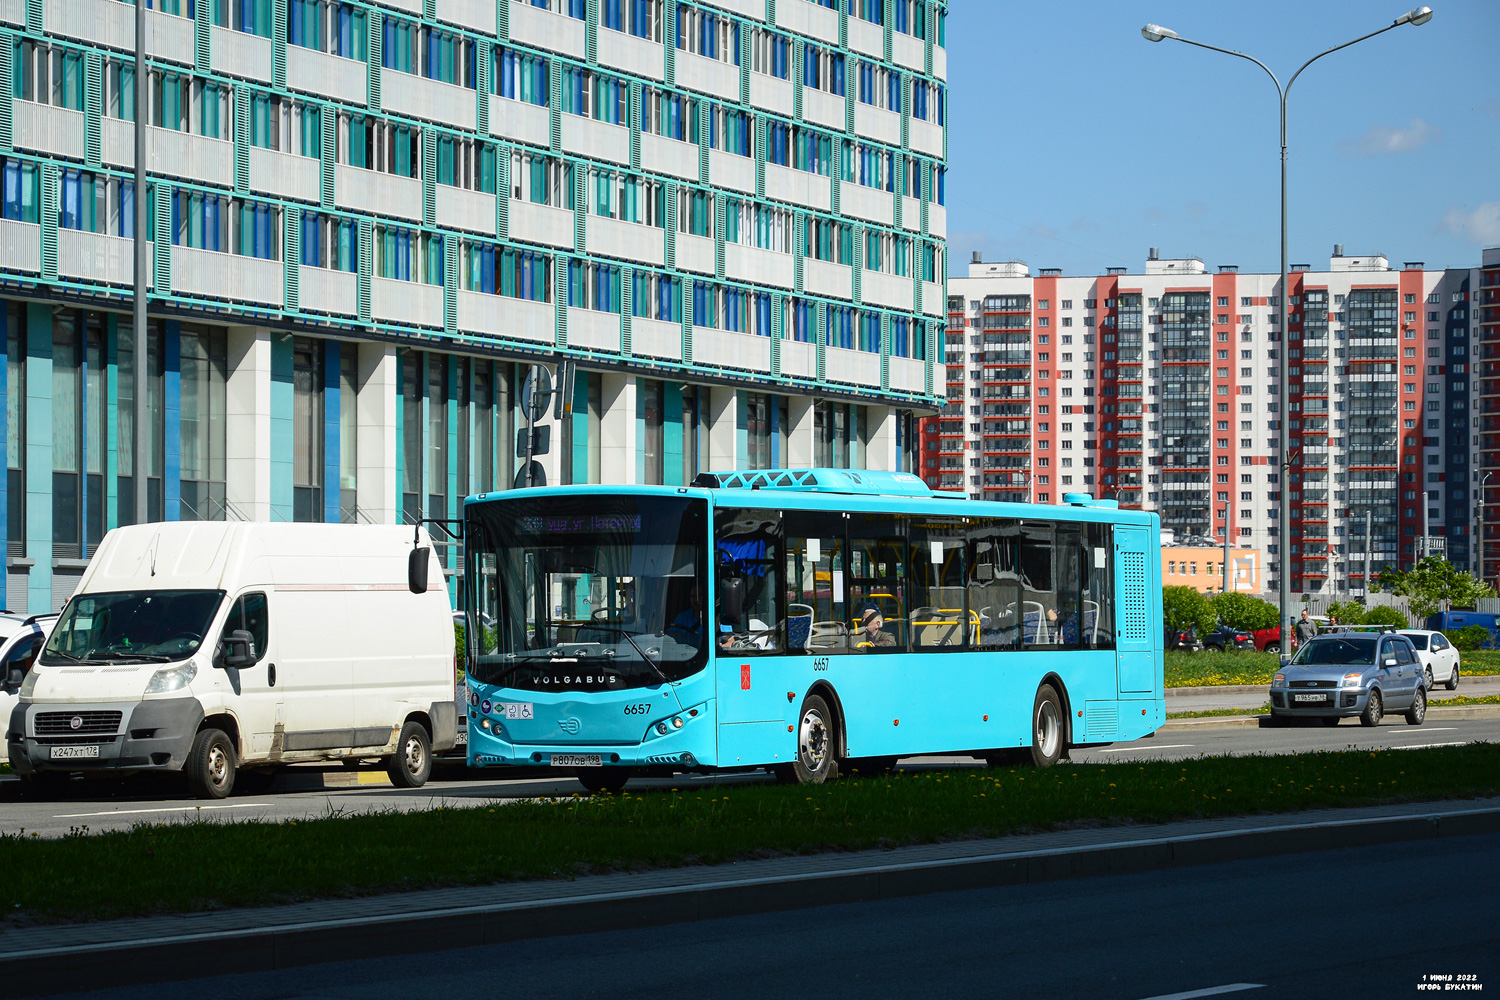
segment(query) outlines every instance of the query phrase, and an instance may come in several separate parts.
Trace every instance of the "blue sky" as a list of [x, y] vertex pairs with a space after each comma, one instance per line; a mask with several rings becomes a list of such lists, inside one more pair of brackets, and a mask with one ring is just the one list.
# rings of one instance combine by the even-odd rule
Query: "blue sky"
[[[1249, 2], [952, 0], [947, 29], [951, 98], [947, 202], [951, 273], [963, 274], [972, 251], [1083, 275], [1122, 265], [1138, 272], [1153, 245], [1166, 257], [1197, 255], [1209, 266], [1236, 264], [1244, 271], [1276, 271], [1279, 259], [1277, 99], [1271, 80], [1252, 63], [1168, 40], [1153, 45], [1139, 35], [1142, 24], [1154, 21], [1190, 38], [1255, 55], [1285, 80], [1306, 58], [1386, 24], [1407, 10], [1403, 0], [1253, 0]], [[1289, 260], [1323, 268], [1335, 242], [1350, 254], [1385, 253], [1394, 263], [1421, 260], [1430, 268], [1478, 266], [1481, 247], [1500, 245], [1500, 1], [1436, 0], [1434, 19], [1422, 27], [1403, 26], [1317, 61], [1296, 81], [1289, 104]]]

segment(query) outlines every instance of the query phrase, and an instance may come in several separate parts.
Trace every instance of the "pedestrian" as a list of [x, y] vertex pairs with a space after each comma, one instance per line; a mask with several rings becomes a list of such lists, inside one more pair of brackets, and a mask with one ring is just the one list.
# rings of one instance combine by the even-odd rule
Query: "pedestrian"
[[1317, 624], [1311, 620], [1308, 610], [1303, 608], [1300, 619], [1296, 624], [1294, 630], [1294, 640], [1299, 645], [1317, 636], [1318, 632]]

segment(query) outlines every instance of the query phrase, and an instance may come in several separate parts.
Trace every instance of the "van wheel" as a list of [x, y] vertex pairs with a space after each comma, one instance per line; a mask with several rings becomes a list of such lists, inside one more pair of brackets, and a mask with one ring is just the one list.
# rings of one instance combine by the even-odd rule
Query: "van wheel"
[[397, 752], [386, 760], [386, 768], [393, 786], [400, 788], [420, 788], [430, 776], [432, 764], [429, 735], [419, 722], [409, 721], [403, 727], [397, 743]]
[[235, 750], [227, 735], [219, 729], [205, 729], [196, 734], [186, 759], [183, 770], [191, 793], [197, 798], [220, 799], [229, 795], [234, 786], [236, 771]]
[[1035, 699], [1033, 713], [1033, 742], [1030, 753], [1031, 762], [1038, 767], [1049, 767], [1066, 756], [1064, 714], [1058, 694], [1050, 684], [1044, 684], [1039, 689]]

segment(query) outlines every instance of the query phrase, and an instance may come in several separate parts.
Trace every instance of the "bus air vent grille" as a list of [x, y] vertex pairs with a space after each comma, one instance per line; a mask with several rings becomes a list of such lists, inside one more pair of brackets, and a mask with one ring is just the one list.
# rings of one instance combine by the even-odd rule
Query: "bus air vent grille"
[[1147, 642], [1149, 638], [1146, 561], [1145, 553], [1124, 551], [1121, 555], [1121, 579], [1122, 585], [1119, 604], [1121, 638], [1128, 642]]

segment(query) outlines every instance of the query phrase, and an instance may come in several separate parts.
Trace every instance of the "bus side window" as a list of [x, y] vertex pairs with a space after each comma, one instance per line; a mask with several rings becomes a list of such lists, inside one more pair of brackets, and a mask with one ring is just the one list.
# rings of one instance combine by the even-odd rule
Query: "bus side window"
[[849, 516], [849, 540], [848, 615], [851, 634], [865, 626], [866, 612], [873, 608], [884, 619], [880, 631], [887, 639], [852, 637], [853, 650], [860, 652], [888, 652], [904, 650], [908, 641], [906, 587], [908, 581], [907, 548], [903, 519], [900, 515], [856, 513]]
[[1091, 524], [1086, 526], [1085, 545], [1082, 633], [1080, 637], [1085, 645], [1098, 649], [1113, 649], [1115, 644], [1114, 615], [1114, 593], [1113, 524]]
[[845, 558], [842, 516], [793, 510], [785, 515], [786, 552], [787, 644], [789, 651], [807, 651], [822, 654], [848, 652], [849, 629], [845, 600]]
[[1018, 647], [1020, 643], [1019, 616], [1017, 601], [1019, 580], [1018, 563], [1018, 526], [1016, 522], [987, 518], [971, 521], [968, 542], [968, 605], [971, 618], [977, 618], [979, 638], [976, 646], [986, 649], [1005, 649]]
[[968, 608], [965, 567], [965, 528], [962, 522], [927, 518], [914, 518], [911, 527], [910, 550], [910, 641], [913, 649], [961, 650], [977, 641], [978, 617]]
[[716, 617], [722, 633], [726, 625], [733, 634], [737, 652], [781, 652], [785, 644], [782, 624], [783, 598], [780, 576], [783, 567], [781, 518], [775, 511], [725, 508], [716, 513], [716, 564], [720, 578], [736, 577], [743, 580], [743, 608], [738, 622]]
[[1023, 523], [1020, 544], [1022, 639], [1026, 647], [1050, 647], [1062, 643], [1057, 597], [1057, 579], [1054, 558], [1055, 525], [1051, 523]]

